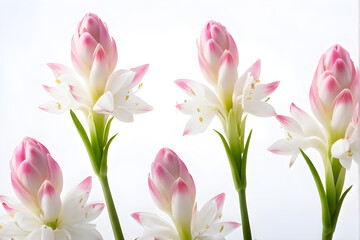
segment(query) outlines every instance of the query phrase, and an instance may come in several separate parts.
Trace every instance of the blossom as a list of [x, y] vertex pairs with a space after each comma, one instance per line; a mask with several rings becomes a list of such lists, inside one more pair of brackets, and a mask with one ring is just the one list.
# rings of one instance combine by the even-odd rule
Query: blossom
[[278, 140], [267, 149], [274, 154], [287, 155], [291, 155], [291, 157], [289, 166], [291, 167], [295, 161], [300, 152], [299, 148], [303, 150], [307, 149], [312, 147], [319, 151], [322, 156], [326, 155], [327, 142], [324, 129], [318, 125], [314, 118], [307, 113], [303, 109], [298, 108], [293, 102], [290, 107], [290, 112], [292, 117], [281, 115], [277, 115], [276, 118], [284, 129], [285, 135], [284, 139]]
[[80, 22], [72, 40], [71, 56], [76, 72], [63, 65], [52, 63], [48, 64], [55, 76], [55, 86], [51, 86], [43, 85], [45, 90], [53, 99], [39, 107], [47, 112], [60, 114], [70, 109], [75, 110], [82, 110], [87, 117], [91, 112], [108, 115], [112, 115], [119, 120], [128, 122], [133, 121], [133, 114], [138, 114], [150, 111], [153, 108], [134, 94], [142, 87], [141, 81], [148, 68], [148, 64], [126, 70], [122, 69], [114, 71], [117, 61], [117, 49], [114, 39], [110, 37], [106, 24], [95, 14], [89, 12]]
[[47, 180], [41, 186], [38, 196], [38, 203], [41, 209], [40, 213], [33, 209], [27, 208], [23, 205], [10, 197], [0, 196], [0, 201], [7, 214], [0, 217], [0, 237], [5, 237], [9, 239], [20, 240], [24, 239], [29, 240], [45, 240], [49, 239], [60, 240], [79, 240], [83, 239], [96, 240], [103, 239], [91, 222], [98, 217], [104, 208], [104, 203], [87, 203], [91, 187], [91, 177], [88, 177], [65, 196], [62, 202], [59, 194], [55, 189], [53, 185]]
[[87, 178], [72, 190], [62, 199], [60, 198], [63, 182], [63, 178], [61, 169], [57, 163], [51, 156], [47, 148], [39, 142], [32, 138], [26, 137], [16, 148], [10, 163], [12, 185], [19, 201], [10, 197], [0, 195], [0, 202], [5, 210], [7, 215], [0, 216], [0, 238], [6, 237], [8, 239], [20, 240], [24, 239], [29, 240], [36, 240], [40, 239], [45, 240], [51, 239], [58, 240], [72, 240], [91, 239], [95, 240], [102, 239], [100, 235], [95, 228], [95, 224], [89, 223], [100, 215], [105, 205], [102, 203], [87, 203], [91, 188], [92, 182], [91, 177]]
[[318, 66], [316, 70], [310, 90], [310, 101], [313, 112], [319, 121], [327, 128], [335, 132], [338, 136], [342, 137], [347, 127], [351, 120], [357, 102], [358, 96], [359, 81], [358, 76], [358, 71], [350, 57], [349, 53], [337, 43], [324, 53], [320, 59]]
[[12, 186], [17, 196], [23, 204], [36, 209], [37, 207], [37, 198], [39, 190], [44, 181], [50, 182], [54, 188], [56, 192], [61, 193], [63, 184], [63, 178], [61, 169], [55, 160], [51, 156], [47, 148], [39, 142], [32, 138], [25, 137], [21, 143], [16, 148], [10, 161], [11, 177]]
[[[226, 123], [228, 111], [224, 105], [224, 102], [218, 97], [216, 93], [206, 86], [191, 80], [181, 79], [175, 81], [175, 84], [183, 90], [191, 99], [176, 105], [177, 109], [186, 114], [191, 116], [190, 120], [187, 122], [183, 135], [191, 135], [204, 132], [210, 124], [214, 116], [218, 116], [223, 123]], [[261, 66], [260, 60], [258, 60], [236, 81], [233, 92], [230, 96], [232, 99], [232, 106], [238, 121], [241, 121], [241, 117], [243, 113], [248, 113], [262, 117], [269, 117], [275, 115], [275, 110], [270, 104], [262, 100], [275, 91], [279, 84], [279, 82], [274, 82], [266, 84], [261, 84], [259, 79]]]
[[155, 160], [152, 165], [152, 179], [149, 175], [149, 188], [152, 197], [157, 206], [171, 217], [173, 223], [168, 223], [167, 221], [155, 214], [150, 213], [138, 212], [131, 215], [138, 223], [144, 227], [144, 234], [138, 239], [200, 239], [222, 239], [241, 224], [234, 222], [221, 222], [222, 214], [222, 210], [225, 198], [225, 194], [220, 194], [210, 200], [198, 212], [195, 200], [196, 191], [194, 182], [185, 165], [177, 155], [169, 149], [165, 148], [160, 150]]
[[360, 115], [358, 110], [359, 108], [359, 104], [354, 114], [353, 118], [346, 131], [345, 138], [337, 140], [333, 145], [331, 149], [332, 157], [338, 158], [342, 166], [348, 170], [350, 169], [352, 160], [354, 160], [358, 165], [360, 162], [360, 128], [359, 117]]

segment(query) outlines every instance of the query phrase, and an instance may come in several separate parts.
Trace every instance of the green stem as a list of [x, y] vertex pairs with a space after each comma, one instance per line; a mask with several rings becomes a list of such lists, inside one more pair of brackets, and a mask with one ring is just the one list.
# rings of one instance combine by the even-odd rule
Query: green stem
[[243, 239], [246, 240], [252, 240], [250, 224], [248, 215], [246, 199], [245, 187], [244, 189], [240, 189], [238, 192], [239, 197], [240, 209], [242, 223], [243, 235]]
[[331, 228], [331, 230], [326, 228], [323, 228], [322, 236], [322, 240], [332, 240], [334, 232], [335, 229], [332, 230]]
[[124, 237], [122, 231], [117, 213], [112, 196], [109, 186], [107, 176], [100, 176], [99, 178], [102, 188], [108, 212], [112, 227], [115, 240], [124, 240]]

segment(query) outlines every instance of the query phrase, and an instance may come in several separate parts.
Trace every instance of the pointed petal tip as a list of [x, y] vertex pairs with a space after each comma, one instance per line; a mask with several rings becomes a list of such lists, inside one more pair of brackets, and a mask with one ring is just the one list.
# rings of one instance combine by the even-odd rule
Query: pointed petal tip
[[141, 212], [135, 212], [137, 213], [133, 213], [132, 212], [131, 217], [134, 218], [135, 221], [142, 225], [142, 223], [140, 217]]
[[93, 177], [89, 176], [78, 185], [79, 188], [84, 190], [88, 192], [90, 192], [92, 185], [92, 178]]

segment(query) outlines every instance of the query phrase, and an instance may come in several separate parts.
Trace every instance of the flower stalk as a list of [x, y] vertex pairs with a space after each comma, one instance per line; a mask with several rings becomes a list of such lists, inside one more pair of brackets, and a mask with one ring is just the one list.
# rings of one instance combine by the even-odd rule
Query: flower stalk
[[101, 184], [107, 208], [113, 231], [114, 236], [116, 240], [124, 240], [124, 238], [118, 216], [110, 189], [108, 181], [107, 170], [107, 155], [109, 147], [111, 143], [117, 134], [113, 135], [108, 141], [108, 139], [111, 123], [114, 118], [107, 119], [106, 115], [98, 114], [94, 113], [88, 117], [88, 121], [90, 136], [90, 140], [84, 128], [74, 112], [71, 109], [70, 112], [71, 116], [81, 138], [88, 152], [89, 157], [95, 173], [98, 177]]

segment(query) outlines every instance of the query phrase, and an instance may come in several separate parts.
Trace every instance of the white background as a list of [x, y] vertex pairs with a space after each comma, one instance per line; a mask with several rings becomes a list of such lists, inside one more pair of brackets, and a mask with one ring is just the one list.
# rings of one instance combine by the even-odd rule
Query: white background
[[[147, 186], [147, 179], [151, 163], [160, 147], [171, 147], [184, 160], [193, 176], [197, 187], [197, 199], [200, 206], [212, 197], [222, 192], [227, 193], [223, 215], [225, 220], [240, 221], [237, 195], [234, 189], [226, 156], [219, 138], [211, 129], [222, 129], [217, 119], [205, 133], [195, 136], [182, 137], [182, 132], [188, 117], [175, 110], [175, 102], [183, 101], [185, 96], [172, 82], [179, 78], [189, 78], [205, 83], [198, 66], [196, 41], [206, 21], [212, 19], [220, 21], [234, 37], [239, 49], [240, 60], [239, 71], [243, 71], [259, 57], [262, 61], [261, 81], [266, 82], [278, 80], [282, 83], [270, 99], [279, 113], [287, 114], [291, 101], [309, 111], [308, 90], [320, 56], [333, 44], [339, 43], [349, 51], [354, 61], [358, 63], [357, 24], [357, 1], [272, 0], [234, 1], [145, 1], [136, 0], [132, 1], [6, 1], [0, 0], [0, 182], [0, 194], [12, 195], [8, 163], [15, 147], [24, 136], [31, 136], [45, 144], [63, 169], [65, 192], [91, 174], [92, 170], [85, 150], [68, 113], [57, 116], [41, 111], [37, 107], [48, 99], [40, 84], [53, 84], [53, 75], [45, 63], [54, 62], [71, 66], [70, 53], [70, 40], [78, 23], [86, 12], [95, 12], [108, 24], [110, 33], [116, 40], [119, 53], [118, 68], [129, 68], [150, 62], [150, 68], [144, 79], [144, 86], [138, 94], [155, 108], [151, 113], [136, 116], [134, 123], [113, 122], [112, 133], [120, 132], [109, 151], [109, 177], [126, 240], [141, 236], [142, 229], [129, 215], [136, 211], [159, 212], [151, 200]], [[321, 214], [319, 197], [310, 172], [303, 159], [299, 158], [292, 168], [288, 167], [288, 157], [274, 155], [266, 150], [274, 141], [283, 136], [276, 119], [262, 119], [250, 116], [248, 120], [248, 129], [254, 129], [248, 160], [248, 179], [247, 198], [253, 236], [257, 240], [277, 239], [321, 239]], [[345, 187], [355, 184], [343, 205], [334, 239], [359, 239], [358, 232], [359, 222], [357, 168], [355, 164], [347, 174]], [[106, 211], [95, 223], [105, 239], [113, 239]], [[97, 179], [93, 178], [92, 200], [103, 200], [102, 194]], [[308, 151], [319, 170], [323, 173], [320, 158], [314, 151]], [[242, 239], [242, 230], [237, 228], [227, 239]]]

